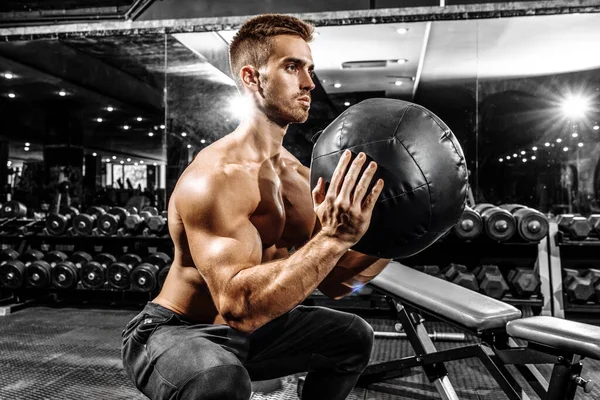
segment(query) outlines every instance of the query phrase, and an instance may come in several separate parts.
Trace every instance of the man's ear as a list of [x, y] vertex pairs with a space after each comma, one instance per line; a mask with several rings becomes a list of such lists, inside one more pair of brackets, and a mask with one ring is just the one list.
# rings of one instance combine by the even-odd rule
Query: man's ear
[[240, 71], [240, 76], [242, 83], [243, 81], [244, 86], [253, 91], [258, 91], [260, 85], [259, 80], [259, 73], [257, 69], [249, 65], [245, 65], [247, 66], [242, 67]]

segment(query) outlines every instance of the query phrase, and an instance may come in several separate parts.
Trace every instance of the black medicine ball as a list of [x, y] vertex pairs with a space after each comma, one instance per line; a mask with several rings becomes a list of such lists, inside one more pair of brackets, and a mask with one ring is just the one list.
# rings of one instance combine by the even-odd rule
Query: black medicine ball
[[334, 171], [344, 150], [350, 149], [355, 157], [361, 151], [367, 155], [366, 165], [372, 159], [379, 165], [370, 187], [381, 177], [384, 181], [384, 188], [374, 208], [370, 226], [363, 238], [352, 248], [356, 251], [381, 258], [405, 258], [424, 250], [455, 225], [462, 213], [467, 195], [468, 175], [463, 151], [453, 133], [443, 121], [424, 107], [400, 100], [379, 98], [366, 100], [347, 109], [316, 137], [312, 154], [310, 179], [313, 190], [320, 176], [329, 184]]

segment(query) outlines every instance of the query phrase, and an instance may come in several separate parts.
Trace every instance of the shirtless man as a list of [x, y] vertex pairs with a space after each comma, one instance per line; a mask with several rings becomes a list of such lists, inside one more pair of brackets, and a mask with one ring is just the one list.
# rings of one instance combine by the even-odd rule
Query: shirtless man
[[288, 124], [305, 122], [308, 117], [313, 79], [313, 62], [309, 45], [313, 27], [298, 19], [282, 15], [262, 15], [246, 22], [232, 42], [230, 52], [232, 71], [239, 89], [251, 105], [249, 115], [235, 131], [202, 150], [181, 176], [170, 199], [168, 222], [175, 250], [174, 260], [161, 292], [123, 331], [123, 360], [126, 372], [139, 390], [152, 399], [249, 399], [252, 380], [265, 380], [300, 372], [308, 372], [303, 391], [303, 399], [333, 400], [346, 398], [369, 361], [373, 339], [373, 329], [358, 316], [326, 308], [299, 306], [317, 287], [331, 298], [339, 298], [366, 284], [390, 262], [348, 250], [367, 231], [373, 207], [384, 185], [380, 179], [368, 194], [367, 189], [377, 166], [373, 163], [359, 176], [366, 157], [361, 154], [352, 161], [349, 152], [342, 157], [326, 192], [322, 178], [311, 194], [308, 169], [281, 146]]

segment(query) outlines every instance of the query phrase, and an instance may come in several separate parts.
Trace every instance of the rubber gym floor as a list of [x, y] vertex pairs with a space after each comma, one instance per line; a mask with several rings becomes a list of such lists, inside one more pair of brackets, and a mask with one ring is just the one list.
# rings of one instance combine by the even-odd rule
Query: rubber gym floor
[[[134, 309], [123, 310], [38, 306], [21, 310], [8, 316], [0, 317], [0, 400], [34, 400], [57, 399], [63, 400], [128, 399], [145, 399], [126, 378], [120, 359], [120, 334], [126, 323], [138, 312]], [[348, 398], [352, 400], [367, 399], [375, 400], [400, 399], [440, 399], [436, 391], [420, 370], [413, 370], [403, 377], [374, 385], [367, 389], [356, 387]], [[460, 398], [493, 400], [507, 398], [477, 359], [446, 363], [451, 379]], [[383, 361], [413, 354], [407, 341], [396, 339], [376, 339], [371, 362]], [[289, 376], [282, 379], [281, 388], [269, 394], [253, 393], [252, 400], [267, 399], [297, 399], [296, 392], [297, 376]], [[584, 377], [599, 380], [600, 362], [586, 359], [584, 363]], [[392, 320], [367, 318], [376, 331], [393, 331]], [[600, 385], [588, 396], [580, 388], [575, 399], [600, 399]], [[447, 326], [434, 322], [426, 324], [430, 330], [453, 331]], [[441, 349], [463, 345], [458, 343], [435, 342], [436, 346]], [[542, 368], [542, 373], [548, 378], [551, 368]], [[528, 391], [532, 400], [538, 397]]]

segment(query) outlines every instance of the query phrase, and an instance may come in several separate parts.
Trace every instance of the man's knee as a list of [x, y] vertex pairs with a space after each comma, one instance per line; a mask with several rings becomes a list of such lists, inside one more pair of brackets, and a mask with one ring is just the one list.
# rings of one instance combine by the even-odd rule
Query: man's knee
[[229, 364], [212, 367], [195, 375], [190, 379], [180, 388], [177, 398], [184, 400], [190, 399], [201, 400], [215, 400], [219, 399], [238, 400], [249, 400], [251, 393], [251, 382], [247, 371], [242, 365], [234, 364]]
[[350, 325], [344, 334], [344, 340], [349, 342], [350, 356], [347, 361], [348, 363], [347, 368], [355, 372], [361, 372], [365, 369], [369, 362], [372, 350], [374, 339], [374, 332], [372, 326], [359, 316], [355, 316]]

